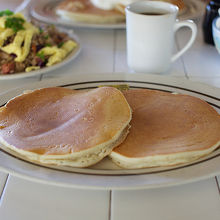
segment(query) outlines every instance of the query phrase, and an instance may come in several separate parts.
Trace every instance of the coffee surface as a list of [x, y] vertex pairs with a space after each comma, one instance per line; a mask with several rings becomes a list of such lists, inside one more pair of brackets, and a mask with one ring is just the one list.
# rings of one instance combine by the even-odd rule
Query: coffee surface
[[139, 14], [144, 15], [148, 15], [153, 16], [157, 15], [155, 16], [164, 15], [167, 13], [163, 12], [162, 13], [160, 12], [143, 12]]

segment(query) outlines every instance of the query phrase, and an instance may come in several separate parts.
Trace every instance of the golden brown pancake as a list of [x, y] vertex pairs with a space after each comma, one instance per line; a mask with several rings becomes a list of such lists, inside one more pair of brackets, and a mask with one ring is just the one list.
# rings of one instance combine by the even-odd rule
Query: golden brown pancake
[[177, 6], [179, 9], [179, 14], [178, 12], [179, 15], [183, 14], [186, 10], [186, 6], [183, 0], [155, 0], [157, 1], [161, 1], [165, 2], [170, 3]]
[[169, 93], [144, 89], [136, 89], [123, 92], [127, 100], [133, 111], [131, 127], [129, 134], [124, 142], [113, 150], [110, 156], [117, 165], [127, 168], [137, 168], [172, 165], [190, 162], [203, 156], [206, 155], [216, 149], [220, 144], [220, 115], [206, 102], [198, 98], [187, 95]]
[[60, 3], [56, 8], [56, 13], [65, 19], [82, 22], [91, 23], [117, 23], [125, 21], [125, 17], [124, 14], [117, 10], [103, 10], [96, 7], [89, 1], [91, 0], [65, 0]]
[[5, 106], [0, 109], [0, 140], [6, 148], [26, 157], [31, 160], [43, 163], [81, 167], [89, 166], [97, 162], [110, 153], [113, 148], [123, 141], [128, 132], [128, 126], [131, 119], [131, 110], [126, 100], [121, 92], [115, 88], [107, 87], [103, 87], [87, 91], [79, 91], [62, 88], [49, 88], [39, 89], [16, 97], [8, 102]]
[[[184, 13], [185, 13], [186, 9], [187, 9], [185, 4], [183, 0], [150, 0], [153, 1], [160, 1], [170, 3], [177, 6], [179, 9], [178, 15], [180, 15]], [[115, 9], [119, 11], [120, 12], [125, 15], [125, 10], [126, 6], [122, 4], [117, 4]]]

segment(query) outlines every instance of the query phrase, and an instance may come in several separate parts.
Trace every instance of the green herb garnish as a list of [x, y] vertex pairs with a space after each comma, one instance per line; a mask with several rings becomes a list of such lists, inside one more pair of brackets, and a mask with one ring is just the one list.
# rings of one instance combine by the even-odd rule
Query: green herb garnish
[[9, 16], [15, 14], [13, 12], [8, 9], [5, 10], [0, 12], [0, 17], [5, 16]]
[[105, 86], [109, 87], [113, 87], [121, 91], [128, 90], [130, 89], [128, 88], [130, 88], [128, 84], [122, 84], [118, 85], [101, 85], [97, 87], [107, 87]]
[[47, 39], [49, 38], [49, 35], [45, 35], [44, 38]]
[[44, 61], [45, 61], [45, 56], [43, 51], [39, 52], [35, 55], [39, 57]]
[[61, 48], [64, 44], [64, 42], [60, 42], [58, 45], [58, 48]]
[[49, 27], [54, 29], [55, 27], [54, 23], [53, 25], [52, 23]]
[[10, 28], [13, 29], [14, 32], [18, 32], [20, 30], [24, 30], [23, 24], [25, 21], [24, 19], [16, 17], [7, 17], [5, 22], [5, 26], [6, 28]]
[[39, 28], [39, 32], [42, 33], [45, 31], [41, 28]]
[[47, 43], [46, 42], [45, 46], [51, 47], [52, 45], [53, 44]]

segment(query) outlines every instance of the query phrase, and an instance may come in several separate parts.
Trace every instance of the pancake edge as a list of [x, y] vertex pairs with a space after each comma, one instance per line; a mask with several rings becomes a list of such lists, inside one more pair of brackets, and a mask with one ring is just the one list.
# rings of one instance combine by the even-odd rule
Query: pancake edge
[[[124, 100], [130, 114], [128, 119], [117, 133], [109, 140], [96, 146], [83, 150], [79, 152], [74, 152], [69, 154], [61, 155], [42, 155], [32, 152], [20, 149], [14, 146], [7, 143], [4, 138], [0, 136], [0, 148], [9, 153], [19, 158], [32, 161], [34, 162], [38, 162], [42, 164], [51, 164], [67, 166], [78, 167], [87, 167], [95, 164], [111, 153], [112, 150], [123, 142], [127, 136], [129, 132], [130, 126], [130, 122], [132, 118], [132, 110], [126, 99], [123, 94], [120, 90], [118, 90]], [[25, 90], [20, 94], [10, 99], [4, 106], [0, 107], [0, 113], [4, 109], [7, 104], [12, 100], [23, 95], [25, 95], [45, 88], [39, 88], [34, 90]]]
[[57, 9], [56, 12], [56, 14], [60, 16], [61, 18], [66, 20], [73, 21], [82, 22], [92, 24], [115, 24], [120, 23], [125, 21], [125, 17], [122, 13], [121, 15], [119, 14], [108, 16], [104, 16], [96, 14], [89, 14], [77, 12], [70, 12], [65, 10]]
[[18, 158], [30, 161], [34, 163], [53, 165], [63, 166], [80, 167], [87, 167], [95, 164], [111, 153], [112, 150], [123, 142], [127, 136], [129, 132], [130, 125], [127, 125], [119, 134], [115, 135], [114, 139], [99, 145], [93, 148], [90, 148], [83, 151], [79, 152], [72, 153], [68, 155], [41, 155], [23, 150], [17, 148], [11, 145], [10, 145], [1, 138], [0, 137], [0, 141], [3, 145], [4, 146], [0, 146], [0, 149], [2, 149], [8, 153]]
[[190, 151], [171, 154], [158, 155], [142, 157], [137, 157], [131, 158], [112, 151], [109, 156], [112, 161], [117, 165], [120, 167], [128, 169], [133, 169], [146, 168], [155, 167], [172, 166], [187, 163], [192, 162], [200, 158], [209, 154], [215, 150], [219, 147], [220, 147], [220, 139], [216, 144], [209, 148], [204, 150], [198, 151]]

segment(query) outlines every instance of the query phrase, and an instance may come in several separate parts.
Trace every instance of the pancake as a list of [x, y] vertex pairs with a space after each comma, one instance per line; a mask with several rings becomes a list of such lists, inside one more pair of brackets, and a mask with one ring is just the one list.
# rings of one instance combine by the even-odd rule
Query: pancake
[[177, 6], [179, 9], [178, 15], [179, 14], [180, 15], [186, 12], [187, 9], [185, 4], [183, 0], [155, 0], [157, 1], [161, 1], [165, 2], [170, 3]]
[[58, 15], [64, 19], [81, 22], [91, 23], [98, 24], [111, 24], [123, 22], [125, 21], [125, 16], [121, 12], [116, 9], [110, 10], [103, 10], [96, 7], [89, 1], [91, 0], [65, 0], [58, 4], [55, 10]]
[[130, 131], [125, 141], [113, 150], [110, 156], [115, 163], [120, 166], [126, 168], [139, 168], [176, 165], [193, 161], [210, 153], [220, 146], [220, 115], [206, 102], [198, 98], [187, 95], [177, 94], [173, 94], [159, 91], [140, 89], [136, 89], [123, 92], [127, 100], [133, 111]]
[[[181, 15], [186, 12], [187, 9], [185, 4], [183, 0], [150, 0], [153, 1], [160, 1], [169, 3], [175, 5], [179, 8], [178, 15]], [[121, 5], [120, 3], [116, 5], [115, 9], [119, 11], [120, 12], [125, 15], [125, 10], [126, 6], [122, 4]]]
[[110, 153], [113, 148], [122, 142], [128, 133], [129, 123], [131, 119], [131, 110], [125, 98], [121, 92], [115, 88], [108, 87], [104, 87], [86, 91], [79, 91], [55, 87], [35, 90], [16, 97], [10, 100], [5, 106], [0, 109], [0, 141], [3, 145], [3, 149], [15, 152], [29, 160], [41, 163], [79, 167], [86, 167], [96, 163]]

